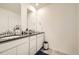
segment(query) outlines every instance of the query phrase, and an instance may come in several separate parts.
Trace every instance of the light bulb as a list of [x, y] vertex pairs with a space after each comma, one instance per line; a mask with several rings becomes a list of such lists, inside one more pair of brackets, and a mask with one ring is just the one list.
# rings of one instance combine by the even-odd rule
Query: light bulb
[[35, 5], [38, 6], [40, 4], [36, 3]]

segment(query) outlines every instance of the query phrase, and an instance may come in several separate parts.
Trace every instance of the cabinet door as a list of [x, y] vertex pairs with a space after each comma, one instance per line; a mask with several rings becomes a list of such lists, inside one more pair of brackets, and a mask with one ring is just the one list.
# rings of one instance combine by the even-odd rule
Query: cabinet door
[[43, 45], [44, 39], [43, 34], [39, 34], [38, 36], [37, 34], [37, 52]]
[[32, 47], [34, 48], [30, 48], [30, 55], [34, 55], [36, 52], [36, 47]]
[[27, 41], [17, 46], [17, 55], [28, 55], [29, 53], [29, 42], [28, 38], [25, 38], [23, 39]]
[[29, 53], [28, 48], [28, 44], [24, 43], [22, 44], [17, 47], [17, 55], [28, 55], [29, 54], [28, 51]]
[[30, 36], [30, 55], [34, 55], [36, 52], [36, 36], [32, 36], [31, 38]]
[[16, 48], [11, 48], [13, 49], [10, 49], [6, 51], [5, 51], [2, 53], [0, 53], [2, 55], [16, 55]]

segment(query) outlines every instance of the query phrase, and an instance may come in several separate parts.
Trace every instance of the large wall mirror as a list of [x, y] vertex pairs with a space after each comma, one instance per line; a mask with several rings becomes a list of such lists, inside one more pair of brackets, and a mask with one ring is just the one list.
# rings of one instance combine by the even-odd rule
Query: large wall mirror
[[29, 6], [27, 10], [27, 22], [28, 26], [27, 24], [28, 28], [29, 29], [35, 31], [36, 31], [37, 23], [36, 14], [36, 10], [33, 6]]
[[[13, 31], [14, 27], [16, 27], [16, 25], [19, 25], [24, 32], [28, 28], [28, 29], [36, 32], [36, 31], [40, 31], [39, 29], [40, 29], [40, 25], [39, 25], [40, 23], [39, 24], [38, 13], [37, 13], [37, 8], [35, 7], [35, 4], [31, 4], [29, 3], [27, 4], [27, 3], [2, 3], [0, 4], [0, 33], [7, 32], [7, 31]], [[37, 30], [38, 29], [38, 30]]]
[[21, 25], [21, 7], [19, 3], [0, 3], [0, 33], [7, 32], [8, 31], [12, 31], [15, 26], [17, 25]]

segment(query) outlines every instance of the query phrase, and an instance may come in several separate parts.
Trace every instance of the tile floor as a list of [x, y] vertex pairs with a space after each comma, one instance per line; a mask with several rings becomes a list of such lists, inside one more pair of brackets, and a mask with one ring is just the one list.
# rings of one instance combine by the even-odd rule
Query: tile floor
[[40, 50], [47, 54], [52, 55], [67, 55], [67, 54], [57, 51], [50, 49], [46, 50]]

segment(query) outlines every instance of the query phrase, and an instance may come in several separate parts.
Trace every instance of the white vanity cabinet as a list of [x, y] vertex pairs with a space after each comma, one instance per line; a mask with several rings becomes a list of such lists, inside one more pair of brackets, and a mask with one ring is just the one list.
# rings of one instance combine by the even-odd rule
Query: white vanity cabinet
[[44, 34], [41, 34], [37, 35], [37, 50], [38, 52], [43, 45], [44, 39]]
[[0, 55], [27, 55], [28, 53], [29, 46], [28, 41], [29, 43], [28, 37], [19, 39], [13, 41], [7, 42], [0, 44]]
[[34, 55], [38, 50], [39, 52], [39, 49], [43, 46], [44, 38], [44, 34], [40, 34], [36, 35], [32, 35], [34, 36], [20, 38], [16, 40], [5, 42], [4, 43], [0, 43], [0, 55]]
[[2, 55], [16, 55], [16, 48], [11, 48], [13, 49], [10, 49], [6, 51], [5, 51], [2, 53], [0, 53]]
[[18, 46], [17, 47], [17, 55], [28, 55], [29, 53], [29, 43], [28, 36], [27, 38], [23, 38], [23, 40], [27, 40]]
[[30, 45], [29, 48], [30, 46], [29, 50], [30, 49], [29, 53], [31, 54], [29, 55], [34, 55], [36, 52], [36, 35], [32, 36], [30, 38]]

